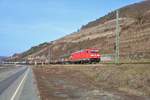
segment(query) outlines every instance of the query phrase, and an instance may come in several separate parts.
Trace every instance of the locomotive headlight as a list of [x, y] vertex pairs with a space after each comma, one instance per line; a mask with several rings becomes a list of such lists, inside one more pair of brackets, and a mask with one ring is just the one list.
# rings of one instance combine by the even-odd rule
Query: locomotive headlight
[[96, 56], [92, 54], [91, 56]]

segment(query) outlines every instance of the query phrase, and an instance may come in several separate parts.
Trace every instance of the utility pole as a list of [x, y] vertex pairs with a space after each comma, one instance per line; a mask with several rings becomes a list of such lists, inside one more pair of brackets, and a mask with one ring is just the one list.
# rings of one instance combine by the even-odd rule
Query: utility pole
[[49, 45], [48, 52], [48, 62], [50, 65], [51, 59], [51, 47]]
[[120, 34], [119, 36], [120, 31], [119, 18], [119, 10], [117, 10], [116, 13], [116, 42], [115, 47], [116, 45], [115, 56], [115, 63], [118, 64], [120, 63], [119, 59], [120, 59], [119, 55], [120, 55], [119, 45], [120, 39]]
[[53, 41], [51, 41], [50, 45], [49, 43], [48, 52], [48, 59], [49, 65], [51, 63], [53, 58], [52, 57], [52, 53]]

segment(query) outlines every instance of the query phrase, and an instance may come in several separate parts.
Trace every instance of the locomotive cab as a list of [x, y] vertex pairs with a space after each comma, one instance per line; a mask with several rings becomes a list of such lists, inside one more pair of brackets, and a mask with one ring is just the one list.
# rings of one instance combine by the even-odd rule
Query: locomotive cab
[[72, 53], [70, 57], [69, 56], [70, 62], [75, 63], [93, 63], [100, 62], [100, 57], [101, 57], [99, 53], [99, 50], [97, 49], [84, 49], [86, 50], [82, 50]]
[[89, 49], [88, 51], [89, 55], [90, 60], [89, 58], [90, 62], [100, 62], [101, 59], [99, 58], [101, 57], [99, 53], [99, 50], [97, 49]]

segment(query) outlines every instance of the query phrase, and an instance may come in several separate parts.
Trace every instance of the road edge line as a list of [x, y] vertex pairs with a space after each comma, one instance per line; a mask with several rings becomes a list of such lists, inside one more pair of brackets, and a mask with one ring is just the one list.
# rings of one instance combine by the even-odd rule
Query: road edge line
[[29, 72], [29, 67], [25, 74], [20, 83], [15, 91], [15, 93], [13, 95], [10, 100], [15, 100], [15, 98], [18, 92], [19, 91], [22, 84], [26, 78]]

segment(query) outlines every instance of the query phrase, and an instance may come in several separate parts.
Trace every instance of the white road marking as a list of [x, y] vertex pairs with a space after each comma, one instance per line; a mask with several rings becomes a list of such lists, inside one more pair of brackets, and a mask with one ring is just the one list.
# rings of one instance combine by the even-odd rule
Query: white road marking
[[15, 98], [21, 86], [25, 80], [29, 72], [29, 67], [25, 74], [17, 88], [14, 93], [10, 100], [15, 100]]

